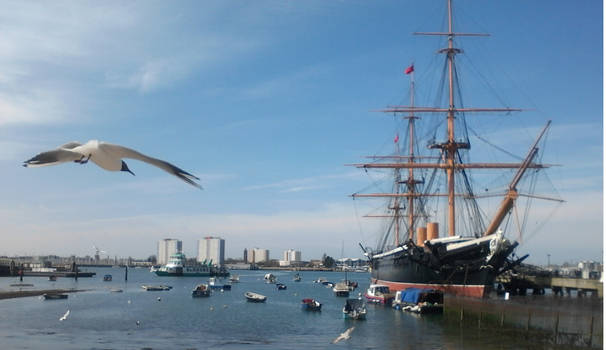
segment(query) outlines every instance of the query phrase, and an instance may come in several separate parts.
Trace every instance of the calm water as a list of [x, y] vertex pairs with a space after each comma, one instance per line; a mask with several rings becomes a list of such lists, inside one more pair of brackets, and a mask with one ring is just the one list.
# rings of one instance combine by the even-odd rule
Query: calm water
[[[67, 300], [46, 301], [35, 297], [0, 300], [0, 349], [285, 349], [321, 349], [328, 348], [371, 349], [537, 349], [514, 337], [506, 337], [453, 327], [444, 327], [441, 316], [421, 317], [380, 306], [369, 305], [366, 321], [343, 320], [341, 310], [346, 299], [335, 297], [330, 288], [312, 282], [320, 276], [336, 282], [344, 278], [343, 273], [302, 272], [302, 282], [292, 282], [293, 272], [273, 272], [280, 282], [287, 284], [288, 289], [279, 291], [274, 285], [263, 283], [264, 271], [235, 271], [240, 277], [240, 283], [234, 283], [231, 291], [216, 292], [209, 298], [191, 298], [191, 291], [196, 284], [207, 282], [204, 278], [184, 278], [158, 277], [144, 269], [129, 269], [129, 281], [124, 283], [124, 269], [112, 268], [98, 268], [96, 277], [73, 279], [59, 278], [55, 283], [43, 278], [26, 277], [23, 283], [33, 283], [35, 288], [70, 288], [93, 289], [87, 292], [70, 294]], [[315, 298], [324, 304], [320, 313], [305, 312], [300, 309], [301, 298]], [[252, 291], [267, 295], [267, 303], [247, 303], [243, 295], [244, 291]], [[347, 277], [360, 283], [355, 295], [368, 287], [369, 274], [351, 273]], [[166, 284], [174, 286], [172, 290], [163, 292], [147, 292], [141, 288], [141, 284]], [[352, 326], [356, 326], [349, 339], [331, 345], [333, 339]], [[9, 291], [11, 283], [18, 283], [18, 278], [1, 278], [0, 289]], [[103, 282], [103, 274], [113, 274], [113, 282]], [[65, 322], [58, 320], [68, 309], [71, 313]], [[124, 293], [110, 293], [109, 288], [122, 288]]]

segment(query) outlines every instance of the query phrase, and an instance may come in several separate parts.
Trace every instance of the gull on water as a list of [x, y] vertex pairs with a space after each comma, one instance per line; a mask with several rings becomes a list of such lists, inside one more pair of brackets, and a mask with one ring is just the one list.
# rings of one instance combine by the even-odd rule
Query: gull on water
[[66, 320], [70, 313], [70, 310], [66, 310], [68, 311], [59, 319], [59, 321], [63, 321]]
[[135, 175], [128, 167], [126, 163], [121, 159], [126, 158], [139, 160], [155, 166], [167, 172], [196, 187], [201, 188], [199, 184], [194, 181], [199, 179], [199, 178], [165, 161], [145, 155], [139, 152], [129, 148], [96, 140], [91, 140], [84, 144], [74, 141], [60, 146], [55, 149], [43, 152], [24, 162], [23, 167], [36, 167], [60, 164], [73, 161], [81, 164], [85, 164], [90, 160], [102, 168], [109, 171], [124, 171]]

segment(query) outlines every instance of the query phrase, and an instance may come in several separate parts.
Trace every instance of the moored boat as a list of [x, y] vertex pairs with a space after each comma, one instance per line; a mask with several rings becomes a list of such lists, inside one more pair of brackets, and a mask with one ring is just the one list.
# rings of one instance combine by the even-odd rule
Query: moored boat
[[347, 299], [345, 304], [343, 308], [343, 317], [348, 319], [361, 320], [365, 319], [367, 313], [366, 306], [363, 300], [359, 299]]
[[376, 284], [371, 284], [364, 295], [367, 301], [372, 303], [383, 304], [390, 304], [394, 298], [394, 294], [390, 292], [390, 288], [386, 285]]
[[211, 293], [209, 286], [206, 284], [198, 284], [192, 291], [192, 297], [209, 297]]
[[301, 306], [302, 309], [308, 311], [321, 311], [322, 304], [316, 300], [309, 298], [305, 298], [307, 299], [302, 299]]
[[67, 299], [68, 297], [68, 295], [66, 294], [54, 293], [44, 293], [43, 296], [45, 300], [52, 300]]
[[392, 304], [395, 309], [423, 314], [430, 313], [443, 313], [443, 292], [439, 290], [412, 288], [408, 288], [408, 289], [397, 292]]
[[106, 274], [105, 276], [104, 274], [103, 281], [112, 281], [112, 275], [110, 274]]
[[266, 296], [257, 293], [251, 292], [245, 292], [245, 294], [244, 294], [248, 302], [265, 302], [267, 298]]
[[172, 289], [172, 286], [164, 285], [143, 285], [140, 287], [144, 289], [147, 291], [167, 291]]
[[296, 273], [293, 278], [293, 281], [296, 282], [300, 282], [302, 279], [299, 273]]
[[333, 286], [333, 291], [335, 295], [335, 296], [342, 297], [348, 297], [350, 292], [350, 289], [346, 282], [339, 282]]

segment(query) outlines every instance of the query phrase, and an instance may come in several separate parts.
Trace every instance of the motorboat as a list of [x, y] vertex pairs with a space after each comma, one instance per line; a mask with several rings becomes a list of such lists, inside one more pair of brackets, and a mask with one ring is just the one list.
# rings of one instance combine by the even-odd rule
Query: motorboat
[[349, 319], [362, 320], [366, 318], [366, 314], [367, 312], [365, 302], [361, 299], [347, 299], [345, 304], [343, 308], [343, 317]]
[[391, 305], [392, 301], [394, 298], [394, 294], [390, 292], [390, 288], [386, 285], [378, 284], [371, 284], [367, 290], [365, 294], [365, 298], [366, 298], [368, 302]]
[[52, 300], [67, 299], [68, 297], [68, 295], [67, 294], [51, 293], [44, 293], [43, 296], [45, 300]]
[[167, 291], [172, 289], [172, 286], [164, 285], [142, 285], [141, 287], [147, 291]]
[[333, 291], [337, 297], [348, 297], [350, 292], [349, 286], [344, 282], [339, 282], [333, 287]]
[[57, 280], [57, 276], [53, 275], [50, 275], [48, 279], [50, 280], [48, 281], [55, 281]]
[[272, 273], [267, 273], [264, 277], [264, 279], [266, 282], [271, 284], [276, 283], [276, 279], [275, 275], [271, 274]]
[[287, 286], [286, 285], [281, 283], [277, 283], [276, 285], [278, 290], [286, 290], [287, 288]]
[[321, 311], [322, 304], [316, 300], [309, 298], [305, 298], [307, 299], [302, 299], [301, 306], [302, 309], [308, 311]]
[[240, 282], [239, 277], [239, 275], [233, 274], [232, 274], [230, 278], [230, 282], [232, 283], [236, 283]]
[[106, 274], [105, 276], [104, 274], [103, 281], [112, 281], [112, 275], [110, 274]]
[[301, 277], [299, 273], [296, 273], [294, 276], [293, 281], [296, 282], [300, 282], [302, 278]]
[[251, 292], [247, 292], [244, 294], [248, 302], [265, 302], [267, 298], [266, 296], [257, 293]]
[[198, 284], [194, 289], [192, 292], [192, 297], [209, 297], [211, 293], [209, 286], [206, 284]]
[[395, 309], [422, 314], [431, 313], [443, 313], [443, 292], [439, 290], [413, 288], [409, 288], [398, 292], [397, 292], [392, 304]]

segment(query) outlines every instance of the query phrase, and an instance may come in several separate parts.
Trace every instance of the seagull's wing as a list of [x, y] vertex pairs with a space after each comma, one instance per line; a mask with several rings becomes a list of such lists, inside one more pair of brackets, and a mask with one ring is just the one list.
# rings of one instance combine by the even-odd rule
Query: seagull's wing
[[103, 142], [99, 142], [99, 149], [112, 155], [122, 158], [127, 158], [136, 159], [150, 164], [160, 168], [171, 174], [196, 187], [203, 188], [193, 180], [199, 180], [199, 178], [165, 161], [156, 158], [150, 157], [132, 149], [122, 146]]
[[72, 141], [58, 147], [56, 148], [59, 149], [72, 149], [74, 148], [82, 145], [80, 142], [76, 141]]
[[77, 152], [72, 151], [67, 149], [63, 149], [59, 148], [54, 150], [49, 151], [40, 153], [32, 158], [24, 162], [23, 167], [36, 167], [52, 165], [73, 161], [81, 159], [83, 155]]

